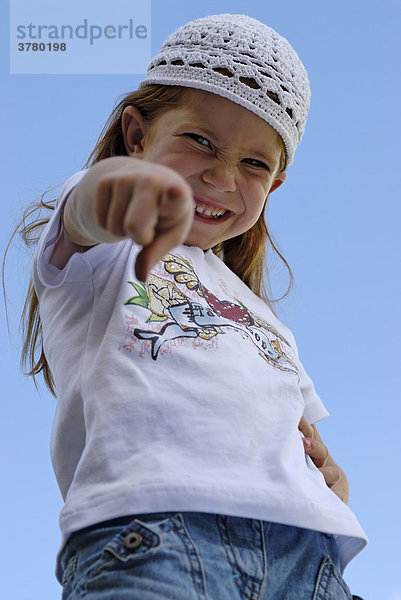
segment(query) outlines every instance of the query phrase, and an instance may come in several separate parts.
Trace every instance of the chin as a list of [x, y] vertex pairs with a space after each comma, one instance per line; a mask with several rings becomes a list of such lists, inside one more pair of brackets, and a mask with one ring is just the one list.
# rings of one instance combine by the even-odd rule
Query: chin
[[211, 248], [215, 245], [217, 245], [214, 243], [210, 244], [206, 244], [205, 242], [198, 239], [194, 236], [188, 236], [188, 238], [184, 241], [184, 245], [191, 246], [195, 246], [205, 251]]
[[212, 247], [218, 243], [213, 240], [213, 236], [205, 235], [205, 231], [199, 231], [198, 227], [196, 227], [197, 223], [195, 221], [192, 227], [187, 236], [184, 242], [184, 245], [191, 246], [195, 246], [200, 248], [203, 250], [207, 250]]

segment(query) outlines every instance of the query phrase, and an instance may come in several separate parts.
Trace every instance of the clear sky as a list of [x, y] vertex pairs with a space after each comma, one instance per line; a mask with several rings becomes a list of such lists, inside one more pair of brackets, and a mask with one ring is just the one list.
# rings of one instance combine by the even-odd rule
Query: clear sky
[[[222, 12], [247, 13], [265, 22], [291, 41], [307, 68], [312, 86], [312, 102], [306, 132], [284, 185], [271, 196], [270, 225], [296, 277], [296, 289], [279, 310], [280, 317], [295, 333], [302, 359], [331, 415], [319, 428], [334, 458], [347, 472], [351, 485], [351, 506], [368, 535], [371, 544], [351, 563], [345, 574], [352, 591], [368, 600], [401, 600], [401, 586], [398, 567], [401, 487], [399, 482], [401, 369], [400, 364], [400, 200], [399, 182], [400, 98], [400, 41], [401, 5], [399, 0], [357, 0], [268, 2], [264, 0], [204, 0], [200, 2], [176, 0], [152, 0], [152, 53], [156, 52], [169, 33], [193, 18]], [[55, 402], [43, 386], [38, 390], [19, 373], [18, 319], [29, 274], [30, 255], [14, 242], [6, 266], [10, 337], [2, 315], [0, 358], [1, 380], [0, 428], [1, 481], [0, 502], [0, 594], [8, 600], [54, 600], [60, 596], [60, 587], [52, 573], [59, 542], [58, 519], [61, 501], [49, 458], [49, 438]], [[3, 217], [0, 222], [2, 250], [25, 205], [53, 186], [62, 182], [85, 162], [118, 96], [136, 88], [142, 75], [9, 75], [7, 27], [3, 27], [1, 43], [1, 153]], [[8, 23], [6, 2], [1, 3], [1, 22]], [[275, 283], [283, 285], [279, 274]]]

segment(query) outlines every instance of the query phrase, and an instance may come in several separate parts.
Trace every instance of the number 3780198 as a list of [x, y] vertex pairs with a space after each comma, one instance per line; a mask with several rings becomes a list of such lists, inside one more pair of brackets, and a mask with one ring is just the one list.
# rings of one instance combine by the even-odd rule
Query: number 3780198
[[45, 43], [40, 43], [22, 42], [18, 44], [18, 51], [34, 51], [34, 52], [38, 51], [42, 52], [47, 51], [66, 51], [67, 47], [66, 43], [51, 42]]

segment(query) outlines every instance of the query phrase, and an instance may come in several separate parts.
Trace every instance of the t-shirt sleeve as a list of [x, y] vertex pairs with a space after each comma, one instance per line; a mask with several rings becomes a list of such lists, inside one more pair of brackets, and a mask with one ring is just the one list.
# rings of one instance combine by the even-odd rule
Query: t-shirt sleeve
[[307, 374], [301, 362], [298, 360], [299, 374], [299, 384], [302, 396], [304, 400], [305, 406], [303, 415], [309, 423], [314, 424], [330, 415], [326, 409], [316, 391], [313, 383], [311, 379]]
[[299, 379], [298, 383], [304, 403], [304, 409], [303, 416], [309, 423], [314, 424], [330, 415], [326, 409], [322, 401], [316, 391], [312, 380], [308, 375], [299, 357], [299, 352], [295, 338], [291, 330], [282, 324], [279, 325], [283, 328], [284, 335], [289, 341], [294, 353], [294, 359], [297, 365]]
[[85, 175], [85, 171], [80, 171], [71, 176], [65, 183], [56, 201], [55, 209], [40, 238], [36, 251], [34, 259], [34, 272], [41, 284], [46, 287], [57, 287], [62, 284], [65, 279], [69, 269], [69, 263], [64, 269], [60, 270], [49, 262], [56, 244], [61, 236], [63, 224], [62, 220], [65, 202], [72, 191]]

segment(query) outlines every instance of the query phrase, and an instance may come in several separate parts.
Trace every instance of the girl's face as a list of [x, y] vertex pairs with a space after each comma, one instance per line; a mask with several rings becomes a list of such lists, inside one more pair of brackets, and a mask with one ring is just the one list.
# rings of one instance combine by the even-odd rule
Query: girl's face
[[[267, 195], [282, 184], [287, 175], [279, 170], [281, 148], [279, 135], [270, 125], [250, 111], [225, 98], [200, 90], [191, 90], [190, 94], [180, 106], [165, 113], [150, 125], [146, 125], [137, 109], [131, 106], [126, 109], [123, 119], [123, 129], [128, 154], [170, 167], [180, 174], [192, 188], [195, 205], [194, 220], [185, 244], [197, 246], [205, 250], [221, 242], [239, 235], [250, 229], [258, 219], [263, 209]], [[138, 128], [142, 131], [143, 136], [139, 144]]]

